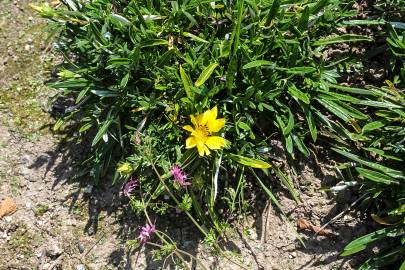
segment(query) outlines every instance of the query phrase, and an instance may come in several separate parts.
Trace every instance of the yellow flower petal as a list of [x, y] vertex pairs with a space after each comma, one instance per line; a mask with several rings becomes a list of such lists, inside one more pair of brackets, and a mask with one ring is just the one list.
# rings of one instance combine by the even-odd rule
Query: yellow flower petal
[[192, 126], [188, 125], [184, 126], [183, 125], [183, 129], [184, 129], [192, 133], [194, 132], [194, 128]]
[[196, 128], [198, 125], [197, 118], [193, 115], [190, 115], [190, 118], [192, 123]]
[[211, 118], [215, 120], [217, 118], [218, 110], [216, 105], [215, 107], [214, 107], [210, 110], [211, 114]]
[[223, 118], [219, 119], [216, 119], [207, 123], [208, 129], [209, 132], [212, 133], [218, 132], [220, 130], [225, 126], [225, 119]]
[[208, 137], [205, 143], [209, 148], [214, 150], [216, 149], [220, 149], [224, 147], [225, 145], [225, 141], [222, 137], [216, 136], [212, 136]]
[[186, 149], [189, 149], [195, 147], [197, 144], [195, 137], [191, 136], [192, 137], [188, 137], [186, 140]]
[[210, 155], [210, 152], [209, 148], [205, 145], [204, 144], [204, 149], [205, 153], [207, 156]]
[[205, 147], [204, 143], [198, 142], [196, 143], [198, 144], [196, 144], [198, 152], [200, 156], [204, 156], [205, 148]]
[[201, 116], [200, 114], [198, 124], [201, 125], [206, 125], [207, 123], [211, 118], [211, 111], [209, 110], [207, 111], [205, 111]]

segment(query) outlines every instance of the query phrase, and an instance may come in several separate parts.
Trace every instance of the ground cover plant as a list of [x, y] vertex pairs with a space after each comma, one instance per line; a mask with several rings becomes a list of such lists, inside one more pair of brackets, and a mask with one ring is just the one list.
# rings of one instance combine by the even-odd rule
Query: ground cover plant
[[[376, 219], [383, 222], [380, 214], [394, 216], [398, 237], [403, 231], [403, 195], [396, 188], [404, 181], [403, 162], [403, 95], [397, 86], [404, 80], [402, 23], [378, 22], [389, 30], [388, 44], [396, 60], [391, 69], [400, 74], [388, 82], [388, 87], [365, 89], [340, 85], [339, 78], [344, 66], [358, 61], [349, 55], [333, 62], [324, 55], [331, 46], [374, 41], [369, 36], [338, 32], [339, 28], [351, 25], [378, 24], [365, 20], [352, 20], [358, 12], [352, 8], [354, 1], [169, 1], [116, 1], [110, 0], [86, 1], [66, 0], [61, 7], [33, 6], [42, 16], [49, 18], [56, 49], [65, 56], [65, 61], [58, 69], [58, 79], [50, 86], [63, 91], [63, 96], [76, 99], [55, 126], [57, 130], [74, 119], [79, 139], [91, 138], [88, 159], [84, 162], [88, 173], [96, 182], [116, 170], [114, 181], [123, 183], [122, 195], [128, 197], [132, 210], [146, 218], [146, 224], [141, 230], [136, 244], [145, 244], [155, 233], [160, 240], [161, 256], [176, 254], [181, 263], [185, 254], [159, 229], [158, 216], [173, 211], [183, 212], [200, 231], [206, 244], [219, 251], [221, 239], [225, 238], [230, 220], [250, 209], [249, 205], [258, 203], [253, 196], [259, 187], [276, 205], [280, 206], [269, 188], [277, 178], [296, 201], [301, 200], [292, 179], [272, 161], [277, 160], [270, 140], [281, 141], [294, 176], [294, 160], [311, 155], [311, 145], [321, 141], [333, 145], [336, 152], [357, 163], [356, 168], [342, 164], [343, 173], [370, 180], [381, 179], [375, 184], [365, 182], [362, 188], [374, 204], [394, 203], [390, 211], [376, 214]], [[368, 236], [349, 245], [343, 255], [348, 255], [361, 250], [372, 236]], [[391, 259], [402, 259], [403, 243], [390, 256], [384, 263], [391, 263]], [[395, 229], [382, 231], [391, 237]], [[390, 191], [395, 192], [395, 201], [391, 202]], [[359, 151], [353, 151], [353, 145], [361, 145]], [[372, 259], [367, 265], [381, 262]], [[388, 162], [383, 166], [374, 162]]]

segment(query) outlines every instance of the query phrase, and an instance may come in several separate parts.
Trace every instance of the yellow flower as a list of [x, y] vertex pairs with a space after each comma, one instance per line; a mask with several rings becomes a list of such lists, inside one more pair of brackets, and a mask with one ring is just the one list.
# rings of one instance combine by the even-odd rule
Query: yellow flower
[[200, 156], [209, 155], [211, 150], [222, 149], [226, 144], [225, 139], [221, 137], [212, 135], [217, 132], [224, 127], [225, 123], [225, 118], [217, 119], [218, 110], [216, 106], [214, 108], [196, 116], [190, 115], [191, 121], [194, 127], [187, 125], [182, 128], [192, 133], [187, 139], [186, 142], [186, 148], [188, 149], [196, 147]]

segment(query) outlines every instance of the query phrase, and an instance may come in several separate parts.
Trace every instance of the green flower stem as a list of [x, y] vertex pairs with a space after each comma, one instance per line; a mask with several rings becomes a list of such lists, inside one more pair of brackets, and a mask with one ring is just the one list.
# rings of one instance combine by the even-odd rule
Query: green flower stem
[[[191, 258], [196, 261], [196, 263], [200, 265], [204, 270], [208, 270], [198, 259], [198, 258], [191, 254], [183, 250], [177, 248], [177, 246], [176, 245], [176, 250], [173, 252], [177, 252], [187, 256]], [[162, 245], [150, 242], [147, 242], [149, 245], [161, 248], [165, 247]]]
[[[160, 174], [157, 170], [154, 163], [152, 161], [151, 163], [152, 167], [161, 183], [163, 184], [170, 196], [175, 201], [178, 206], [180, 203], [173, 193], [172, 193], [170, 189], [166, 184], [162, 178]], [[185, 212], [190, 219], [196, 226], [204, 235], [206, 237], [207, 237], [207, 233], [188, 211], [185, 211]]]
[[[157, 170], [157, 169], [153, 162], [151, 162], [152, 167], [158, 177], [158, 178], [164, 186], [177, 205], [181, 204], [180, 203], [171, 191], [162, 178]], [[214, 243], [214, 246], [221, 254], [222, 255], [231, 262], [235, 264], [244, 269], [248, 269], [242, 265], [237, 262], [234, 261], [226, 255], [223, 251], [218, 245], [217, 243]], [[202, 233], [207, 237], [207, 233], [206, 232], [199, 224], [194, 218], [188, 211], [185, 211], [186, 214]], [[149, 217], [147, 215], [147, 217], [149, 221]], [[181, 250], [177, 250], [181, 253], [184, 253], [179, 251]], [[162, 241], [164, 240], [161, 237]]]

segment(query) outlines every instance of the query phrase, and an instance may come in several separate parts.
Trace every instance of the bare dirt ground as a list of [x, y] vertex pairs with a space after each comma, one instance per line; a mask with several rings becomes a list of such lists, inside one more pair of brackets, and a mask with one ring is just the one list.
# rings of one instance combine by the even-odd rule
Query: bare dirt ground
[[[176, 269], [169, 262], [164, 266], [161, 261], [154, 261], [150, 247], [130, 252], [125, 242], [136, 237], [136, 230], [140, 224], [127, 209], [126, 202], [119, 197], [119, 188], [107, 185], [96, 187], [75, 180], [74, 176], [79, 173], [74, 165], [83, 150], [81, 146], [64, 143], [65, 136], [52, 134], [51, 127], [54, 122], [49, 115], [51, 97], [56, 94], [43, 85], [50, 75], [50, 67], [54, 60], [44, 41], [45, 23], [30, 10], [27, 0], [2, 0], [0, 12], [0, 202], [9, 196], [17, 203], [17, 212], [0, 220], [0, 269], [77, 269]], [[320, 188], [338, 183], [332, 164], [324, 161], [320, 167], [314, 158], [300, 165], [301, 174], [298, 178], [302, 202], [297, 204], [290, 198], [278, 182], [267, 183], [272, 186], [289, 218], [293, 228], [287, 226], [264, 196], [256, 199], [263, 202], [248, 218], [235, 223], [236, 232], [230, 233], [229, 240], [224, 247], [232, 259], [250, 269], [354, 269], [359, 262], [339, 257], [341, 249], [355, 237], [363, 234], [369, 229], [361, 222], [362, 216], [350, 211], [332, 223], [325, 232], [316, 236], [313, 229], [324, 224], [348, 207], [357, 197], [348, 189], [335, 196], [326, 194]], [[207, 251], [193, 228], [185, 221], [175, 217], [171, 220], [157, 220], [167, 225], [167, 230], [176, 236], [180, 247], [196, 255], [208, 269], [243, 269], [223, 257], [217, 257]], [[300, 245], [293, 231], [298, 222], [308, 224], [310, 229], [298, 231], [307, 247]], [[190, 268], [200, 269], [198, 265], [190, 262]], [[325, 156], [320, 151], [313, 156]]]

